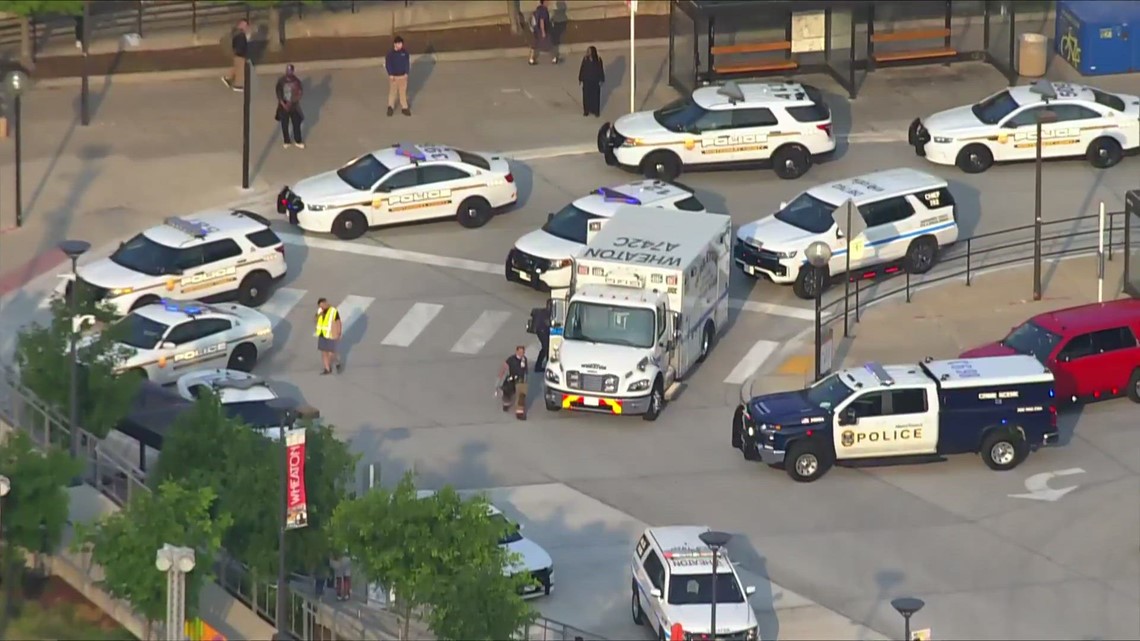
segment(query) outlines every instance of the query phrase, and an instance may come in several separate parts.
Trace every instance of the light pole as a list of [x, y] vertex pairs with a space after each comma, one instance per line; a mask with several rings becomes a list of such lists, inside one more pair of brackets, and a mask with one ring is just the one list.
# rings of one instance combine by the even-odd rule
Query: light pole
[[155, 568], [167, 574], [167, 593], [166, 636], [167, 641], [183, 641], [185, 637], [185, 575], [195, 568], [195, 552], [192, 548], [180, 547], [165, 544], [156, 552]]
[[891, 605], [904, 617], [904, 629], [906, 641], [910, 641], [911, 637], [910, 624], [910, 620], [913, 615], [923, 608], [925, 604], [922, 600], [911, 597], [905, 597], [892, 600]]
[[89, 95], [89, 49], [91, 16], [90, 15], [90, 0], [83, 2], [82, 13], [80, 19], [80, 38], [82, 70], [80, 100], [81, 126], [88, 126], [90, 122]]
[[79, 441], [78, 362], [77, 347], [79, 328], [76, 321], [79, 315], [78, 294], [79, 286], [77, 268], [78, 259], [90, 249], [90, 243], [79, 240], [65, 240], [60, 242], [58, 248], [71, 260], [72, 274], [71, 286], [67, 289], [69, 307], [72, 319], [72, 331], [70, 343], [69, 420], [69, 451], [73, 459], [78, 459], [79, 449]]
[[278, 575], [276, 601], [276, 615], [277, 639], [283, 641], [288, 638], [287, 604], [288, 589], [287, 584], [288, 575], [286, 563], [286, 538], [288, 511], [288, 452], [286, 440], [286, 432], [292, 428], [297, 416], [297, 402], [290, 398], [279, 396], [270, 400], [267, 405], [281, 414], [279, 433], [279, 439], [281, 467], [280, 486]]
[[630, 32], [630, 113], [636, 112], [636, 58], [635, 35], [635, 18], [638, 8], [638, 0], [627, 0], [630, 22], [629, 26]]
[[[2, 499], [8, 495], [11, 489], [11, 483], [10, 479], [6, 476], [0, 474], [0, 499]], [[0, 527], [0, 533], [4, 532], [3, 531], [2, 527]], [[0, 506], [2, 506], [2, 501], [0, 501]]]
[[[1042, 190], [1043, 146], [1042, 137], [1044, 124], [1050, 124], [1058, 121], [1055, 113], [1046, 109], [1038, 111], [1035, 121], [1036, 130], [1035, 147], [1035, 197], [1034, 220], [1034, 244], [1033, 297], [1036, 302], [1042, 299]], [[1056, 99], [1057, 95], [1052, 83], [1048, 81], [1039, 81], [1030, 86], [1031, 92], [1041, 96], [1043, 102], [1047, 107], [1050, 101]]]
[[825, 283], [830, 274], [827, 268], [832, 255], [832, 249], [827, 243], [820, 241], [814, 241], [805, 249], [805, 256], [813, 270], [814, 287], [815, 335], [815, 380], [818, 381], [822, 376], [821, 358], [822, 354], [822, 333], [821, 298]]
[[252, 68], [252, 61], [247, 56], [244, 60], [243, 73], [243, 119], [242, 142], [242, 189], [250, 189], [250, 148], [251, 126], [251, 108], [252, 92], [251, 88]]
[[[9, 618], [11, 614], [14, 594], [15, 593], [10, 581], [6, 587], [5, 603], [0, 612], [0, 635], [6, 631]], [[2, 499], [8, 495], [11, 489], [11, 480], [6, 476], [0, 475], [0, 503], [2, 503]], [[0, 537], [5, 533], [0, 524]], [[8, 568], [3, 568], [6, 576]]]
[[21, 129], [21, 97], [31, 82], [26, 72], [20, 70], [16, 70], [8, 73], [5, 78], [4, 84], [13, 101], [14, 150], [15, 160], [15, 198], [16, 226], [21, 227], [23, 222], [22, 195], [22, 152]]
[[727, 533], [716, 531], [707, 531], [699, 535], [700, 540], [712, 550], [713, 555], [712, 566], [711, 589], [711, 616], [709, 638], [716, 638], [717, 593], [717, 576], [718, 562], [720, 550], [726, 546], [732, 536]]

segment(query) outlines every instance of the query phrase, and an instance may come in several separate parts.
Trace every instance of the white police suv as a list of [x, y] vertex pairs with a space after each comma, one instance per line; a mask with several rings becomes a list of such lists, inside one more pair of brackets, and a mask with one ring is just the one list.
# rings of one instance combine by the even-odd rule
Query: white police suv
[[[231, 369], [212, 369], [188, 373], [178, 378], [176, 385], [179, 395], [186, 400], [194, 401], [207, 391], [216, 395], [227, 415], [238, 419], [270, 440], [279, 440], [282, 415], [280, 411], [271, 407], [269, 403], [279, 396], [266, 380], [247, 372]], [[303, 407], [298, 410], [300, 418], [316, 418], [320, 414], [313, 408]]]
[[600, 218], [611, 218], [622, 205], [636, 205], [695, 212], [705, 212], [704, 205], [698, 200], [691, 189], [683, 185], [657, 180], [642, 180], [612, 187], [604, 187], [574, 201], [555, 213], [550, 213], [544, 227], [521, 237], [509, 253], [505, 264], [505, 274], [508, 281], [519, 283], [544, 291], [569, 287], [571, 278], [571, 258], [588, 242], [588, 221]]
[[[710, 529], [704, 526], [648, 527], [638, 540], [631, 563], [632, 581], [631, 608], [634, 624], [649, 626], [659, 639], [669, 639], [673, 624], [680, 624], [686, 639], [716, 639], [740, 641], [758, 641], [758, 620], [747, 598], [755, 592], [755, 587], [743, 587], [725, 550], [719, 550], [715, 574], [713, 566], [713, 552], [699, 537]], [[716, 631], [710, 630], [714, 582], [716, 598]]]
[[688, 169], [762, 164], [771, 166], [779, 177], [792, 180], [806, 173], [815, 159], [834, 151], [836, 145], [830, 111], [817, 88], [797, 83], [739, 83], [731, 81], [723, 85], [698, 88], [690, 95], [655, 111], [630, 113], [602, 126], [598, 133], [597, 144], [607, 163], [637, 170], [651, 178], [672, 179]]
[[936, 113], [924, 119], [916, 119], [910, 126], [907, 139], [919, 155], [936, 164], [955, 165], [966, 173], [981, 173], [997, 162], [1028, 160], [1036, 158], [1038, 120], [1043, 113], [1049, 121], [1041, 123], [1042, 153], [1043, 158], [1083, 157], [1095, 168], [1107, 168], [1119, 163], [1125, 152], [1140, 148], [1140, 100], [1137, 96], [1107, 92], [1081, 85], [1044, 81], [1031, 85], [1012, 87], [994, 94], [977, 103]]
[[[161, 299], [180, 300], [218, 300], [233, 299], [245, 306], [256, 307], [268, 299], [274, 282], [282, 278], [287, 272], [283, 243], [264, 217], [245, 211], [212, 211], [186, 218], [172, 217], [124, 242], [108, 257], [80, 265], [77, 270], [80, 295], [111, 305], [121, 316], [141, 306], [156, 303]], [[73, 284], [72, 273], [62, 274], [58, 295], [69, 296]]]
[[288, 216], [289, 222], [311, 232], [329, 233], [346, 240], [358, 238], [369, 228], [436, 219], [455, 218], [463, 227], [476, 228], [485, 225], [496, 211], [514, 204], [519, 196], [507, 159], [498, 156], [468, 152], [444, 146], [400, 144], [362, 155], [338, 169], [307, 178], [281, 191], [277, 199], [277, 212]]
[[259, 357], [273, 346], [273, 332], [270, 319], [256, 310], [235, 304], [211, 305], [166, 300], [155, 304], [140, 306], [114, 324], [117, 340], [133, 353], [117, 367], [119, 372], [132, 373], [161, 384], [173, 383], [186, 372], [204, 368], [216, 368], [220, 363], [231, 369], [248, 372], [253, 368]]
[[[733, 253], [734, 261], [748, 276], [762, 276], [778, 284], [792, 284], [795, 295], [807, 299], [815, 297], [818, 286], [827, 287], [832, 276], [844, 274], [848, 264], [848, 243], [836, 221], [836, 216], [846, 217], [846, 202], [852, 202], [852, 216], [860, 216], [866, 229], [850, 240], [850, 268], [857, 278], [871, 278], [881, 273], [894, 273], [904, 269], [914, 274], [922, 274], [934, 267], [942, 248], [956, 241], [959, 233], [954, 199], [945, 180], [917, 170], [902, 168], [887, 170], [816, 186], [800, 194], [774, 214], [739, 227]], [[819, 279], [805, 257], [805, 249], [816, 240], [827, 243], [833, 249], [827, 272]]]

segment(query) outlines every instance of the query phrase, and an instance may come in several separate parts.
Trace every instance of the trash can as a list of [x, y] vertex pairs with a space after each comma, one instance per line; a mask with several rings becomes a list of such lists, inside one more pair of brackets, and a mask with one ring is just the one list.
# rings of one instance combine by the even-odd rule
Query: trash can
[[1021, 35], [1019, 43], [1018, 72], [1022, 77], [1037, 78], [1045, 75], [1047, 66], [1048, 49], [1046, 36], [1041, 34], [1027, 33]]

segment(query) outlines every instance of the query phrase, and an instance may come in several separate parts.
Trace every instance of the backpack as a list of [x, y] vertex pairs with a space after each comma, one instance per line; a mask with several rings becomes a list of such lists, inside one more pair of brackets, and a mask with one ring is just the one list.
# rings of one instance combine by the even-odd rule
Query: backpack
[[537, 10], [536, 10], [531, 13], [529, 21], [530, 29], [534, 30], [538, 28]]

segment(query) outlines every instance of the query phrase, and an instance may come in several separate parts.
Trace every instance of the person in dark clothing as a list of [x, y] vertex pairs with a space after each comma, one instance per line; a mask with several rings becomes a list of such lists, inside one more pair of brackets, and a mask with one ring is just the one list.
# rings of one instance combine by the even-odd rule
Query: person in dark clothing
[[405, 48], [403, 37], [396, 36], [393, 41], [393, 47], [385, 56], [385, 66], [389, 79], [389, 90], [387, 115], [392, 117], [398, 98], [402, 114], [406, 116], [411, 116], [407, 94], [410, 67], [410, 57]]
[[75, 16], [75, 42], [76, 48], [81, 49], [83, 48], [84, 29], [84, 18], [82, 14]]
[[582, 88], [583, 115], [588, 116], [592, 114], [596, 117], [600, 116], [601, 86], [605, 81], [604, 65], [595, 48], [591, 45], [581, 63], [579, 78]]
[[[283, 137], [283, 145], [285, 149], [294, 144], [297, 148], [304, 148], [301, 127], [304, 117], [301, 105], [303, 90], [302, 82], [295, 74], [294, 64], [287, 64], [284, 75], [278, 79], [275, 90], [277, 103], [275, 118], [280, 124]], [[292, 129], [292, 138], [290, 134], [290, 124]]]
[[530, 24], [533, 34], [533, 44], [530, 52], [529, 65], [536, 65], [538, 53], [551, 53], [551, 64], [558, 64], [558, 57], [554, 49], [552, 33], [552, 23], [549, 10], [545, 5], [547, 0], [538, 0], [538, 4], [531, 15]]
[[521, 420], [526, 420], [526, 412], [527, 380], [529, 372], [525, 351], [525, 347], [520, 345], [516, 349], [514, 354], [506, 359], [500, 369], [499, 376], [503, 381], [499, 387], [502, 395], [502, 408], [504, 412], [510, 411], [511, 405], [515, 405], [516, 419]]
[[229, 87], [235, 91], [243, 91], [244, 87], [245, 67], [249, 52], [249, 34], [250, 26], [247, 20], [243, 19], [238, 22], [231, 42], [233, 54], [233, 66], [229, 74], [221, 79]]
[[536, 308], [531, 311], [531, 325], [533, 332], [539, 340], [540, 344], [540, 349], [535, 361], [534, 371], [539, 373], [543, 372], [547, 363], [548, 356], [550, 329], [550, 313], [548, 308]]

